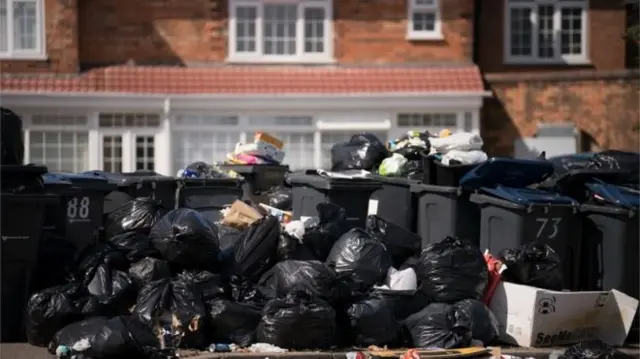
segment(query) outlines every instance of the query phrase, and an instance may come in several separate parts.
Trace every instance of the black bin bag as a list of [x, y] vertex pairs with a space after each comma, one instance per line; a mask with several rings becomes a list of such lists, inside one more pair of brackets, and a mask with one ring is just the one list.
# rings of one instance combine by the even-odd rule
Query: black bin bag
[[256, 342], [256, 329], [261, 319], [263, 309], [248, 303], [239, 303], [223, 299], [219, 299], [213, 301], [207, 302], [211, 327], [210, 335], [213, 342], [218, 343], [233, 343], [242, 347], [246, 347]]
[[268, 216], [251, 224], [242, 234], [236, 243], [234, 251], [234, 274], [246, 280], [257, 282], [264, 273], [272, 267], [276, 260], [277, 256], [278, 243], [280, 235], [280, 224], [277, 218], [272, 216]]
[[157, 257], [161, 254], [156, 249], [146, 234], [135, 231], [129, 231], [114, 236], [106, 240], [120, 251], [124, 253], [129, 262], [136, 262], [146, 257]]
[[419, 312], [412, 315], [403, 322], [403, 330], [413, 347], [426, 348], [434, 348], [449, 349], [466, 347], [470, 346], [472, 339], [471, 319], [463, 312], [457, 312], [453, 306], [445, 303], [432, 303]]
[[476, 340], [482, 341], [485, 346], [488, 346], [497, 341], [499, 337], [498, 322], [496, 318], [489, 308], [480, 301], [472, 299], [469, 299], [458, 302], [454, 306], [455, 311], [469, 317], [471, 321], [471, 326], [472, 338]]
[[207, 271], [189, 270], [191, 271], [184, 271], [178, 275], [178, 278], [186, 283], [190, 284], [200, 295], [201, 298], [204, 302], [225, 296], [228, 292], [221, 276]]
[[23, 130], [23, 126], [21, 118], [14, 112], [4, 107], [0, 107], [0, 122], [1, 126], [0, 130], [1, 142], [1, 161], [2, 165], [19, 165], [23, 164], [24, 155]]
[[358, 228], [354, 228], [342, 236], [334, 245], [325, 263], [339, 274], [345, 274], [349, 276], [349, 281], [354, 291], [366, 291], [374, 285], [378, 283], [382, 283], [386, 277], [388, 271], [392, 264], [392, 260], [384, 245], [378, 240], [373, 238], [365, 231]]
[[510, 249], [505, 249], [499, 252], [498, 257], [506, 264], [507, 268], [502, 275], [503, 279], [507, 281], [550, 290], [563, 290], [564, 284], [563, 265], [559, 256], [550, 246], [542, 243], [529, 243], [520, 248]]
[[266, 195], [267, 199], [267, 205], [281, 210], [288, 211], [292, 211], [293, 204], [292, 203], [292, 189], [282, 186], [278, 186], [271, 189]]
[[[57, 333], [49, 345], [49, 352], [54, 355], [59, 346], [65, 346], [68, 351], [68, 358], [75, 354], [78, 358], [105, 359], [132, 358], [150, 357], [153, 353], [159, 349], [159, 341], [151, 329], [134, 316], [120, 316], [109, 319], [104, 317], [94, 317], [68, 325]], [[87, 341], [85, 350], [75, 351], [71, 348], [80, 341]]]
[[27, 322], [26, 329], [28, 342], [33, 345], [46, 346], [57, 331], [74, 322], [89, 316], [98, 315], [101, 308], [96, 298], [91, 296], [86, 289], [81, 284], [75, 283], [71, 283], [63, 285], [49, 288], [36, 293], [31, 296], [27, 304], [26, 309]]
[[303, 243], [312, 253], [317, 260], [325, 261], [334, 244], [339, 238], [351, 228], [346, 218], [346, 213], [345, 209], [334, 204], [330, 203], [321, 203], [317, 205], [318, 220], [305, 225], [305, 233], [303, 237]]
[[302, 291], [289, 292], [286, 298], [280, 298], [269, 301], [263, 310], [262, 318], [257, 328], [257, 341], [275, 345], [282, 348], [295, 349], [328, 349], [334, 344], [336, 335], [336, 313], [329, 303], [310, 294]]
[[558, 357], [560, 359], [630, 359], [635, 357], [627, 354], [626, 354], [605, 343], [600, 340], [591, 340], [589, 341], [585, 341], [574, 344], [567, 348], [563, 354]]
[[169, 211], [158, 202], [149, 198], [138, 198], [126, 203], [115, 210], [108, 215], [105, 221], [105, 232], [106, 238], [110, 238], [116, 235], [129, 231], [139, 231], [143, 233], [148, 234], [153, 226]]
[[354, 344], [360, 347], [366, 347], [372, 345], [382, 346], [396, 344], [399, 339], [400, 327], [400, 322], [397, 320], [394, 312], [393, 303], [380, 296], [368, 296], [357, 300], [349, 306], [347, 311], [350, 321], [350, 333]]
[[230, 279], [231, 291], [231, 296], [234, 301], [245, 304], [249, 304], [262, 309], [269, 301], [277, 297], [275, 290], [269, 287], [262, 285], [252, 283], [248, 281], [242, 281], [242, 279], [234, 276]]
[[216, 224], [218, 231], [219, 243], [221, 252], [225, 255], [233, 254], [233, 249], [239, 237], [242, 232], [241, 230], [233, 227], [222, 224]]
[[132, 277], [126, 272], [114, 269], [108, 264], [102, 264], [97, 267], [92, 277], [87, 283], [87, 290], [105, 307], [105, 315], [109, 310], [109, 313], [118, 314], [124, 314], [129, 312], [129, 310], [135, 303], [137, 295], [137, 285]]
[[175, 336], [183, 336], [186, 343], [192, 339], [201, 342], [201, 338], [208, 313], [199, 293], [194, 286], [180, 279], [161, 279], [146, 285], [140, 291], [133, 312], [139, 316], [143, 321], [153, 326], [160, 325], [165, 326], [170, 325]]
[[381, 140], [371, 133], [363, 133], [352, 136], [349, 141], [341, 143], [336, 143], [331, 149], [332, 171], [340, 171], [356, 169], [361, 170], [371, 170], [378, 167], [381, 162], [390, 155], [389, 151]]
[[421, 238], [417, 235], [393, 223], [386, 221], [375, 215], [369, 215], [366, 220], [366, 230], [375, 238], [379, 240], [384, 244], [392, 258], [394, 267], [398, 268], [409, 258], [420, 253]]
[[150, 282], [171, 277], [171, 270], [168, 262], [161, 259], [146, 257], [132, 264], [128, 272], [140, 287]]
[[338, 286], [337, 280], [335, 272], [320, 261], [308, 261], [286, 260], [276, 264], [273, 268], [264, 274], [261, 279], [259, 284], [266, 286], [274, 290], [277, 296], [284, 296], [294, 290], [304, 290], [327, 300], [332, 300], [334, 296], [334, 292]]
[[171, 211], [153, 226], [149, 236], [155, 247], [168, 262], [184, 268], [212, 269], [216, 268], [220, 253], [217, 227], [199, 212], [188, 208], [180, 208]]
[[441, 241], [430, 245], [422, 251], [416, 273], [420, 284], [420, 288], [427, 296], [431, 302], [452, 303], [466, 299], [482, 299], [488, 280], [488, 269], [482, 253], [477, 246], [469, 241], [448, 237]]
[[389, 303], [391, 304], [395, 317], [398, 322], [401, 322], [411, 315], [418, 312], [427, 306], [429, 303], [428, 299], [422, 291], [410, 291], [412, 290], [404, 291], [392, 290], [379, 288], [374, 290], [375, 295], [385, 299]]

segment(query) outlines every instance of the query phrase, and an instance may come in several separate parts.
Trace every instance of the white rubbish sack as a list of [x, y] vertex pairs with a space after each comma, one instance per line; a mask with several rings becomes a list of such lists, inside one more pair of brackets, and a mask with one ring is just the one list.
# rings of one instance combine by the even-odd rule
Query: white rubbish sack
[[455, 150], [464, 151], [481, 150], [483, 145], [483, 140], [478, 134], [465, 132], [459, 132], [446, 137], [438, 138], [431, 138], [430, 143], [433, 149], [435, 149], [438, 153], [445, 154], [450, 151]]
[[460, 162], [460, 164], [474, 164], [483, 162], [487, 160], [487, 155], [484, 151], [480, 150], [465, 151], [455, 150], [451, 150], [442, 156], [441, 163], [447, 166], [451, 164], [450, 161], [452, 160]]

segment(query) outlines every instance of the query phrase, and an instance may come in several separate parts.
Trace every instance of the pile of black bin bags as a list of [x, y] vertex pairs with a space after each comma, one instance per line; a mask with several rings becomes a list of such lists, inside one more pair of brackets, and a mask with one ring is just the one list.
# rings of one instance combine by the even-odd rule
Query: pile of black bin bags
[[[330, 204], [318, 205], [320, 217], [309, 223], [301, 241], [286, 235], [276, 217], [265, 217], [242, 231], [209, 222], [199, 212], [185, 208], [168, 210], [149, 198], [138, 198], [127, 203], [110, 214], [106, 223], [104, 240], [81, 253], [69, 274], [69, 280], [34, 294], [27, 305], [27, 335], [30, 343], [48, 348], [61, 357], [77, 355], [84, 358], [165, 357], [179, 348], [206, 349], [211, 344], [234, 344], [243, 348], [258, 342], [269, 343], [289, 350], [342, 348], [374, 345], [451, 348], [470, 346], [474, 339], [490, 345], [497, 337], [495, 318], [480, 301], [488, 281], [487, 267], [478, 247], [450, 237], [419, 252], [419, 239], [410, 232], [388, 234], [386, 222], [375, 216], [369, 216], [366, 228], [349, 229], [343, 209]], [[394, 265], [400, 269], [413, 268], [420, 284], [415, 292], [379, 288]]]

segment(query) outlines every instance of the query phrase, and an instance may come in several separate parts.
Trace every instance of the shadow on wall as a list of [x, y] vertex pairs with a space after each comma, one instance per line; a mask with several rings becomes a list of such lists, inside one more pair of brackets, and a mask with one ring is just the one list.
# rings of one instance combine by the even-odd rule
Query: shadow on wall
[[[512, 156], [514, 152], [514, 140], [522, 136], [513, 122], [502, 100], [502, 96], [494, 90], [491, 97], [485, 99], [481, 111], [481, 135], [485, 144], [484, 149], [489, 156]], [[490, 87], [485, 83], [486, 89]]]

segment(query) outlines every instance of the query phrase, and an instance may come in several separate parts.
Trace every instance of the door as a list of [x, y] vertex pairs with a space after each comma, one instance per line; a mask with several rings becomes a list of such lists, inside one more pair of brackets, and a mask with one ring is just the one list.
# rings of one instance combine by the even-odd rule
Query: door
[[108, 172], [133, 172], [139, 170], [155, 171], [156, 167], [156, 153], [155, 149], [156, 143], [156, 134], [147, 130], [138, 132], [134, 130], [129, 131], [105, 133], [102, 134], [102, 157], [102, 170]]

